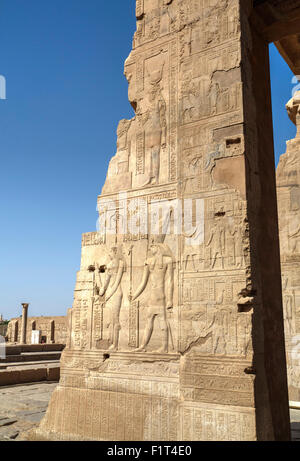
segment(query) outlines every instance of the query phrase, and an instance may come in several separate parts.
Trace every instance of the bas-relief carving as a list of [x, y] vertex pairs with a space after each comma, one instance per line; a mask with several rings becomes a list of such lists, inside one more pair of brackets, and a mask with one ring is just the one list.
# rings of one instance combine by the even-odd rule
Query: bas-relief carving
[[[202, 57], [199, 63], [200, 69], [203, 69], [203, 75], [199, 74], [199, 70], [194, 70], [194, 59], [190, 63], [186, 62], [182, 67], [180, 113], [182, 124], [193, 122], [206, 118], [226, 113], [235, 111], [241, 108], [241, 88], [239, 74], [240, 71], [238, 67], [228, 70], [217, 71], [218, 68], [223, 68], [222, 63], [215, 60], [210, 61]], [[222, 77], [225, 72], [226, 78]], [[210, 67], [215, 70], [208, 69]], [[237, 56], [234, 60], [237, 61]]]
[[[126, 262], [122, 263], [126, 269], [126, 274], [117, 274], [117, 265], [115, 265], [115, 275], [118, 279], [120, 294], [116, 293], [117, 300], [114, 306], [106, 309], [106, 301], [103, 296], [103, 290], [107, 290], [108, 279], [101, 282], [101, 275], [98, 268], [95, 273], [100, 281], [94, 290], [94, 283], [90, 279], [88, 291], [80, 290], [81, 298], [83, 293], [91, 297], [91, 289], [94, 306], [94, 321], [98, 323], [92, 327], [94, 337], [105, 341], [101, 344], [98, 340], [98, 347], [106, 348], [107, 340], [113, 350], [118, 347], [118, 339], [113, 340], [113, 335], [118, 338], [121, 326], [118, 319], [123, 305], [124, 318], [124, 330], [120, 335], [129, 335], [127, 345], [141, 351], [145, 349], [151, 338], [153, 329], [160, 333], [155, 342], [160, 342], [158, 349], [164, 352], [177, 349], [176, 338], [176, 331], [172, 332], [168, 316], [174, 317], [168, 313], [169, 309], [174, 303], [170, 297], [174, 287], [173, 274], [176, 265], [173, 261], [174, 254], [166, 244], [160, 243], [165, 236], [157, 236], [157, 242], [152, 239], [138, 240], [145, 255], [145, 265], [143, 270], [143, 258], [139, 257], [138, 267], [136, 267], [136, 256], [142, 254], [135, 248], [137, 243], [129, 240], [121, 251]], [[221, 271], [228, 270], [239, 270], [245, 268], [245, 261], [243, 243], [244, 234], [243, 227], [244, 206], [242, 202], [237, 201], [234, 195], [206, 200], [205, 213], [206, 224], [203, 243], [198, 245], [183, 245], [183, 258], [181, 266], [185, 273], [198, 274], [202, 277], [207, 272], [212, 276], [215, 270]], [[222, 331], [217, 327], [220, 315], [216, 310], [215, 320], [209, 320], [212, 324], [210, 330], [216, 329], [215, 342], [212, 351], [221, 349], [218, 345], [222, 340]], [[115, 333], [108, 335], [102, 332], [108, 327], [105, 323], [105, 312], [116, 310], [115, 319], [111, 323], [107, 312], [107, 324], [114, 325]], [[87, 329], [86, 308], [83, 308], [80, 322], [76, 326]], [[217, 282], [218, 290], [215, 300], [218, 305], [222, 305], [224, 293]], [[107, 266], [102, 254], [106, 251], [106, 246], [101, 245], [102, 261], [95, 262], [96, 268]], [[137, 303], [135, 302], [147, 287], [150, 297], [145, 301]], [[77, 287], [86, 288], [86, 281], [90, 277], [87, 270], [85, 277], [77, 282]], [[135, 267], [135, 288], [141, 282], [139, 289], [134, 294], [133, 279], [133, 267]], [[183, 282], [183, 298], [178, 303], [185, 303], [186, 295], [185, 282]], [[205, 298], [206, 290], [203, 297], [196, 289], [195, 301]], [[241, 354], [245, 353], [240, 344], [231, 352], [236, 354], [238, 349]], [[236, 296], [243, 289], [243, 281], [240, 285], [236, 292]], [[200, 286], [204, 278], [199, 279], [193, 282]], [[123, 281], [125, 285], [125, 297], [121, 287]], [[247, 345], [247, 341], [241, 340], [241, 344]], [[238, 298], [234, 309], [237, 311]], [[75, 323], [79, 313], [74, 316]], [[130, 303], [130, 295], [134, 296]], [[84, 306], [89, 302], [87, 298]], [[117, 251], [116, 247], [111, 251]], [[227, 347], [229, 354], [231, 349]], [[123, 340], [123, 349], [125, 345]]]
[[[169, 49], [164, 45], [150, 50], [140, 56], [133, 51], [126, 62], [125, 72], [129, 85], [129, 99], [137, 115], [129, 123], [128, 143], [130, 147], [129, 164], [123, 159], [123, 168], [130, 167], [123, 174], [118, 173], [121, 158], [119, 153], [112, 159], [103, 193], [109, 193], [123, 189], [138, 188], [177, 179], [176, 153], [178, 132], [173, 125], [178, 124], [177, 111], [179, 109], [179, 122], [185, 123], [238, 110], [241, 106], [241, 89], [239, 69], [240, 55], [237, 45], [225, 48], [223, 53], [213, 51], [205, 56], [199, 55], [199, 50], [195, 50], [192, 57], [182, 60], [181, 69], [178, 74], [178, 53], [176, 41], [173, 41]], [[179, 17], [184, 18], [186, 12], [193, 15], [195, 8], [197, 18], [201, 17], [201, 13], [195, 5], [191, 6], [176, 1], [162, 5], [146, 4], [138, 7], [138, 26], [143, 20], [154, 35], [157, 28], [156, 18], [162, 19], [160, 12], [167, 10], [172, 24], [174, 24], [174, 10], [179, 9]], [[176, 99], [178, 78], [181, 83], [179, 105]], [[191, 47], [191, 27], [184, 29], [183, 34], [188, 30], [188, 47]], [[227, 10], [225, 3], [219, 11]], [[228, 9], [230, 18], [232, 19], [232, 10]], [[210, 11], [220, 6], [216, 3]], [[193, 42], [199, 43], [197, 35]]]
[[175, 0], [171, 1], [167, 0], [158, 1], [154, 0], [145, 0], [145, 4], [141, 1], [136, 11], [137, 17], [137, 30], [134, 40], [134, 48], [138, 47], [160, 36], [161, 37], [168, 33], [178, 31], [180, 37], [180, 31], [186, 26], [192, 28], [192, 37], [187, 42], [187, 46], [190, 51], [192, 46], [193, 51], [202, 51], [207, 48], [215, 46], [228, 40], [236, 39], [240, 32], [238, 3], [235, 1], [228, 5], [227, 0], [212, 0], [209, 6], [205, 5], [201, 2], [192, 0], [188, 3], [183, 0]]
[[[150, 172], [145, 182], [142, 186], [144, 187], [149, 184], [159, 184], [160, 162], [160, 157], [161, 149], [166, 147], [166, 131], [167, 127], [166, 112], [166, 105], [162, 91], [161, 84], [164, 66], [164, 61], [159, 64], [157, 63], [155, 67], [156, 71], [150, 70], [151, 66], [148, 63], [149, 69], [147, 69], [150, 84], [147, 108], [145, 112], [138, 116], [140, 120], [141, 130], [143, 130], [143, 135], [144, 142], [143, 146], [145, 158], [145, 165], [143, 161], [143, 168], [140, 167], [138, 157], [137, 160], [137, 174], [144, 174], [145, 170]], [[139, 151], [137, 148], [137, 152], [139, 155]]]
[[299, 134], [300, 120], [299, 116], [300, 104], [300, 92], [296, 92], [294, 96], [288, 103], [286, 107], [289, 117], [297, 127], [297, 133], [296, 138], [287, 142], [287, 148], [286, 153], [281, 156], [277, 171], [277, 186], [278, 206], [282, 276], [283, 302], [288, 370], [288, 376], [290, 396], [290, 400], [300, 400], [300, 363], [298, 358], [300, 349], [300, 279], [299, 275], [300, 253], [300, 176], [300, 141]]
[[[136, 115], [131, 121], [123, 121], [128, 131], [126, 141], [130, 148], [123, 148], [123, 152], [119, 151], [110, 163], [107, 180], [102, 193], [109, 193], [122, 190], [128, 190], [132, 187], [143, 187], [158, 184], [163, 178], [161, 166], [165, 167], [166, 159], [161, 157], [161, 153], [166, 150], [167, 138], [167, 120], [168, 114], [169, 96], [166, 90], [169, 70], [167, 68], [167, 59], [168, 49], [157, 49], [146, 58], [136, 63], [126, 65], [125, 72], [129, 86], [128, 95]], [[120, 178], [120, 164], [122, 165], [123, 173]], [[130, 176], [130, 184], [125, 182]], [[121, 137], [118, 129], [118, 139]]]
[[123, 298], [123, 293], [121, 283], [124, 271], [124, 263], [121, 256], [118, 254], [119, 250], [118, 247], [113, 247], [109, 254], [110, 260], [108, 264], [104, 269], [106, 275], [104, 283], [101, 280], [100, 271], [100, 267], [98, 263], [96, 263], [96, 284], [100, 298], [105, 295], [105, 305], [110, 311], [110, 320], [109, 325], [111, 346], [108, 348], [111, 350], [117, 350], [119, 343], [119, 332], [121, 328], [120, 321], [120, 311]]
[[188, 351], [191, 344], [193, 344], [193, 350], [203, 353], [219, 355], [234, 355], [244, 357], [251, 353], [251, 313], [238, 312], [238, 305], [240, 293], [242, 292], [244, 282], [242, 278], [236, 278], [225, 282], [222, 277], [216, 280], [210, 277], [206, 279], [186, 278], [183, 284], [183, 289], [184, 303], [181, 310], [181, 322], [183, 330], [180, 335], [180, 349], [183, 351]]
[[216, 406], [214, 409], [214, 405], [205, 407], [204, 405], [197, 407], [185, 405], [183, 412], [182, 433], [182, 440], [188, 441], [192, 440], [209, 441], [244, 441], [256, 439], [253, 413], [246, 411], [238, 412], [230, 411], [227, 406]]
[[245, 268], [247, 261], [244, 245], [246, 237], [245, 204], [234, 195], [228, 194], [212, 199], [205, 200], [205, 234], [204, 241], [199, 245], [188, 245], [183, 239], [182, 260], [182, 266], [186, 272], [201, 272], [214, 270], [243, 269]]
[[[137, 31], [134, 38], [134, 48], [125, 64], [129, 100], [135, 112], [134, 119], [121, 121], [118, 128], [117, 151], [110, 164], [106, 182], [99, 200], [99, 231], [83, 235], [81, 267], [77, 279], [71, 319], [71, 343], [64, 355], [61, 382], [42, 427], [49, 425], [57, 432], [59, 417], [66, 428], [63, 432], [76, 432], [96, 439], [177, 440], [189, 438], [197, 440], [254, 439], [255, 426], [253, 394], [252, 377], [245, 379], [245, 368], [252, 363], [252, 318], [253, 298], [247, 296], [250, 256], [246, 202], [242, 191], [216, 173], [219, 161], [243, 157], [245, 152], [242, 103], [240, 32], [238, 1], [196, 0], [137, 0]], [[118, 197], [118, 192], [127, 192], [129, 200], [143, 200], [144, 214], [150, 216], [150, 204], [154, 202], [191, 199], [201, 201], [201, 223], [195, 230], [176, 235], [152, 235], [149, 228], [132, 234], [126, 224], [135, 220], [135, 204], [127, 211]], [[218, 358], [220, 363], [210, 370], [211, 377], [186, 376], [183, 364], [192, 357], [199, 358], [200, 365]], [[76, 421], [66, 423], [56, 409], [59, 402], [64, 402], [66, 412], [76, 414]], [[87, 413], [86, 399], [95, 408], [88, 424], [83, 423]], [[116, 426], [110, 421], [112, 417], [119, 422]], [[170, 215], [171, 228], [176, 219]], [[118, 207], [109, 207], [113, 200]], [[225, 398], [227, 408], [221, 407]]]
[[149, 305], [147, 308], [147, 320], [141, 346], [135, 351], [145, 351], [148, 344], [151, 338], [155, 320], [159, 325], [162, 338], [162, 344], [157, 352], [162, 353], [168, 352], [169, 340], [174, 348], [174, 344], [171, 327], [168, 318], [168, 311], [172, 310], [173, 306], [173, 295], [174, 291], [173, 272], [173, 259], [171, 251], [165, 244], [152, 240], [150, 244], [150, 248], [152, 256], [146, 260], [143, 276], [141, 283], [137, 290], [133, 295], [133, 300], [137, 299], [145, 289], [148, 282], [150, 286], [150, 294]]
[[[73, 322], [73, 329], [74, 347], [84, 349], [89, 348], [88, 341], [81, 342], [80, 338], [82, 334], [87, 334], [89, 316], [93, 317], [91, 327], [93, 340], [91, 342], [95, 348], [114, 350], [119, 349], [119, 334], [122, 338], [122, 349], [129, 350], [128, 346], [144, 350], [151, 339], [153, 328], [157, 324], [158, 331], [154, 342], [159, 342], [161, 334], [163, 338], [159, 347], [163, 353], [175, 349], [175, 342], [167, 313], [173, 306], [174, 283], [173, 278], [173, 253], [166, 243], [161, 243], [161, 237], [157, 236], [159, 243], [154, 240], [140, 240], [140, 250], [131, 242], [108, 249], [105, 245], [101, 246], [102, 258], [93, 253], [92, 257], [97, 257], [96, 262], [86, 268], [82, 277], [79, 273], [77, 281], [77, 290], [75, 296]], [[142, 261], [137, 269], [136, 257], [145, 254], [144, 271]], [[136, 301], [147, 287], [147, 301]], [[145, 330], [143, 342], [139, 343], [139, 338], [143, 329]], [[87, 312], [90, 304], [92, 313]], [[155, 346], [151, 345], [150, 350]]]

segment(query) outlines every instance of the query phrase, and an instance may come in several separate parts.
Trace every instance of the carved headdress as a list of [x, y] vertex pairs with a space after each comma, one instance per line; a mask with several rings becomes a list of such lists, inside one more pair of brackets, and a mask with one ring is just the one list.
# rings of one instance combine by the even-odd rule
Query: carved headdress
[[166, 256], [171, 257], [173, 261], [173, 254], [170, 248], [165, 242], [166, 234], [166, 230], [168, 229], [170, 222], [171, 218], [171, 214], [168, 214], [163, 225], [163, 220], [159, 218], [159, 234], [153, 234], [149, 236], [149, 243], [148, 248], [152, 247], [150, 246], [155, 246], [159, 248], [160, 255], [161, 257], [161, 261], [160, 266], [163, 267], [163, 257]]

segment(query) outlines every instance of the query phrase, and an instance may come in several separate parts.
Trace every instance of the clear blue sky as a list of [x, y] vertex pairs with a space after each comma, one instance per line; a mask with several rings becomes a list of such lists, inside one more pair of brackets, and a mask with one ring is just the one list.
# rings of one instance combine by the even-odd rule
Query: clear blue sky
[[[117, 124], [120, 118], [132, 118], [132, 110], [127, 98], [127, 83], [123, 75], [124, 61], [130, 52], [133, 34], [135, 29], [134, 0], [2, 0], [0, 16], [0, 74], [5, 76], [7, 81], [7, 101], [0, 101], [0, 146], [1, 158], [0, 181], [1, 205], [0, 311], [7, 319], [19, 315], [21, 302], [30, 302], [30, 315], [65, 315], [67, 307], [71, 307], [76, 274], [80, 264], [81, 234], [96, 229], [96, 199], [102, 188], [110, 157], [115, 154]], [[284, 106], [291, 94], [291, 72], [273, 48], [271, 54], [274, 97], [276, 144], [277, 158], [285, 149], [285, 140], [293, 137], [296, 132], [285, 113]]]

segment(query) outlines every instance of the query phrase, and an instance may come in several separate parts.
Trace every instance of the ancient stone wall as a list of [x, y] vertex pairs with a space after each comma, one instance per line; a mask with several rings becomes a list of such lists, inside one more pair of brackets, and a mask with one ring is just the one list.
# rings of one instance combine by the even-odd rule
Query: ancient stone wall
[[[41, 332], [40, 336], [45, 338], [47, 343], [54, 342], [58, 344], [66, 344], [67, 338], [67, 318], [62, 316], [54, 317], [31, 317], [27, 319], [26, 338], [26, 343], [31, 345], [32, 339], [32, 330], [38, 330]], [[21, 337], [21, 317], [11, 319], [8, 325], [7, 334], [8, 338], [8, 342], [15, 343], [13, 342], [20, 343]]]
[[102, 440], [266, 440], [289, 439], [289, 421], [282, 306], [274, 160], [268, 74], [268, 45], [251, 25], [252, 1], [236, 0], [136, 0], [137, 29], [131, 53], [124, 65], [129, 87], [129, 100], [135, 111], [134, 119], [121, 121], [118, 127], [117, 151], [110, 163], [106, 181], [99, 199], [99, 232], [83, 234], [81, 266], [77, 276], [73, 308], [68, 311], [69, 338], [62, 358], [60, 384], [54, 392], [46, 415], [34, 436], [41, 439]]
[[5, 323], [0, 323], [0, 336], [5, 337], [7, 333], [8, 325]]
[[288, 369], [289, 391], [290, 400], [295, 401], [300, 401], [300, 109], [300, 92], [297, 92], [291, 101], [287, 104], [287, 109], [291, 119], [297, 126], [298, 129], [296, 138], [287, 142], [287, 149], [285, 154], [281, 156], [277, 171], [277, 188], [279, 221], [281, 256], [284, 316]]

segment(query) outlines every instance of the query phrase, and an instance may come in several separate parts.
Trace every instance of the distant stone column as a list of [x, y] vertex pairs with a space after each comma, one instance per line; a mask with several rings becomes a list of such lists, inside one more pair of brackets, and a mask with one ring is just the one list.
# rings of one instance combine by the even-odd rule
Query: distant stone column
[[23, 310], [22, 311], [22, 321], [21, 334], [21, 338], [20, 343], [22, 344], [26, 344], [26, 339], [27, 321], [27, 317], [29, 304], [25, 303], [22, 303]]
[[55, 322], [53, 319], [50, 323], [50, 341], [52, 344], [55, 343]]

